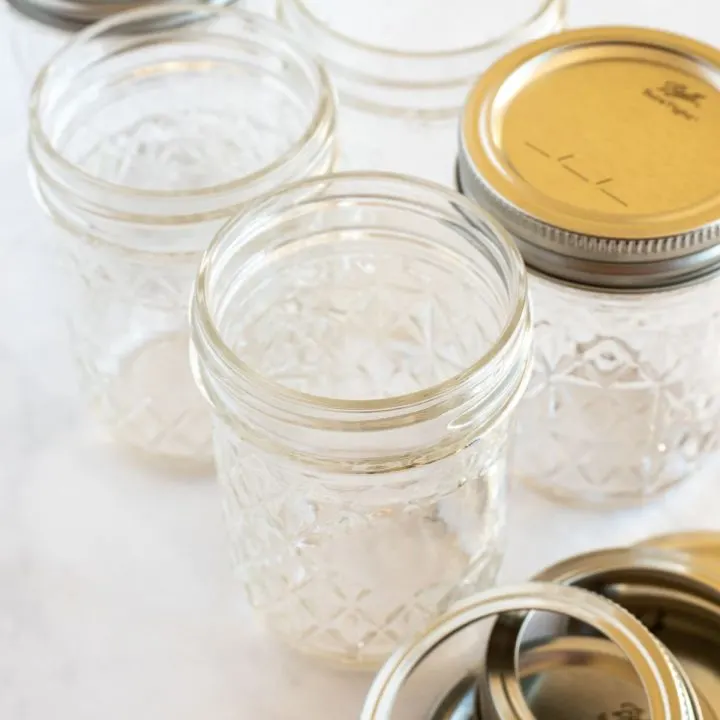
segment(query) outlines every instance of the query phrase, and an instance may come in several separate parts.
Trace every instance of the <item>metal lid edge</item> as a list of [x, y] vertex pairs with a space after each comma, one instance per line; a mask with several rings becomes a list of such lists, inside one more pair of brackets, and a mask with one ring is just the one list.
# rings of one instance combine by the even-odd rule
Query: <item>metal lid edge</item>
[[[687, 233], [649, 239], [631, 239], [591, 236], [556, 227], [534, 218], [505, 200], [483, 181], [470, 161], [461, 135], [461, 151], [458, 157], [457, 172], [457, 190], [496, 217], [514, 237], [528, 266], [552, 277], [575, 283], [599, 288], [620, 290], [629, 289], [637, 290], [660, 289], [682, 285], [720, 268], [720, 221]], [[552, 244], [552, 249], [542, 247], [532, 238], [539, 238]], [[632, 254], [648, 257], [642, 260], [630, 259]], [[609, 256], [617, 259], [609, 262]], [[691, 258], [696, 262], [687, 262]]]

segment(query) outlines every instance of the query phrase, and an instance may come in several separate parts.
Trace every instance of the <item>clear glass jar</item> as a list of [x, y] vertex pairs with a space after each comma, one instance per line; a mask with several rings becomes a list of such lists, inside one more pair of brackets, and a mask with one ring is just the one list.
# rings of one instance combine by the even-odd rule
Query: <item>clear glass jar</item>
[[[326, 74], [286, 30], [269, 20], [231, 8], [195, 8], [190, 22], [188, 6], [150, 8], [115, 16], [84, 31], [54, 59], [38, 80], [31, 101], [30, 156], [38, 198], [61, 232], [58, 240], [68, 264], [64, 271], [71, 295], [68, 311], [72, 347], [91, 406], [117, 441], [146, 454], [175, 461], [207, 461], [212, 457], [210, 415], [194, 385], [187, 360], [187, 310], [197, 263], [217, 229], [249, 200], [288, 181], [326, 172], [333, 165], [334, 99]], [[156, 30], [138, 30], [151, 20]]]
[[215, 451], [233, 547], [248, 599], [272, 631], [302, 652], [346, 663], [375, 664], [460, 597], [493, 584], [503, 549], [507, 445], [511, 412], [523, 391], [529, 371], [530, 337], [524, 270], [515, 246], [488, 218], [457, 194], [398, 175], [337, 175], [293, 186], [251, 209], [221, 231], [203, 260], [190, 315], [197, 379], [215, 412]]
[[[171, 0], [153, 0], [100, 3], [96, 0], [7, 0], [7, 23], [8, 39], [20, 70], [23, 87], [29, 92], [32, 83], [44, 64], [78, 32], [89, 25], [116, 13], [155, 4], [170, 4]], [[236, 0], [196, 0], [199, 4], [228, 5]]]
[[383, 170], [406, 173], [451, 185], [457, 140], [457, 119], [468, 91], [478, 74], [497, 58], [520, 43], [561, 29], [564, 18], [564, 0], [507, 0], [499, 4], [466, 0], [451, 0], [441, 3], [430, 0], [367, 0], [361, 3], [341, 3], [336, 0], [277, 0], [281, 20], [321, 56], [340, 95], [339, 131], [341, 168]]
[[513, 470], [542, 493], [576, 504], [613, 505], [643, 502], [690, 475], [718, 444], [720, 433], [720, 365], [716, 360], [720, 321], [720, 152], [716, 132], [720, 121], [720, 51], [691, 39], [638, 27], [574, 29], [517, 49], [490, 68], [470, 93], [464, 117], [458, 179], [465, 192], [498, 216], [515, 237], [533, 277], [531, 286], [537, 342], [534, 380], [520, 412]]
[[[537, 490], [564, 501], [598, 504], [621, 504], [650, 498], [695, 473], [702, 458], [717, 448], [720, 423], [720, 365], [717, 360], [720, 337], [720, 278], [665, 292], [636, 294], [608, 293], [566, 285], [538, 276], [530, 276], [535, 332], [535, 372], [518, 417], [518, 445], [514, 460], [514, 472]], [[536, 432], [545, 425], [549, 432]]]

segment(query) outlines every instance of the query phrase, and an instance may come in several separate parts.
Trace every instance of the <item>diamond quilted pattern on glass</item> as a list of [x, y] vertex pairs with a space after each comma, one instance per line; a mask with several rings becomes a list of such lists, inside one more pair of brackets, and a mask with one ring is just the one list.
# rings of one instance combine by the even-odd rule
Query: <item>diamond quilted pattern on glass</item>
[[571, 501], [611, 502], [648, 497], [691, 474], [702, 455], [716, 446], [720, 415], [720, 367], [715, 360], [720, 333], [720, 314], [714, 310], [711, 286], [644, 297], [612, 297], [554, 287], [538, 279], [533, 287], [536, 331], [536, 359], [533, 379], [519, 411], [513, 470], [543, 492]]
[[379, 495], [369, 483], [366, 492], [357, 489], [351, 494], [342, 492], [342, 477], [301, 473], [289, 463], [262, 455], [258, 449], [239, 440], [231, 428], [218, 423], [215, 438], [218, 470], [224, 489], [226, 515], [236, 561], [247, 596], [271, 630], [302, 650], [320, 656], [342, 657], [349, 662], [374, 662], [388, 655], [399, 642], [428, 624], [455, 599], [488, 586], [497, 573], [500, 541], [504, 525], [503, 460], [492, 458], [503, 453], [501, 445], [492, 450], [470, 449], [426, 470], [434, 476], [424, 495], [409, 504], [402, 484]]
[[191, 258], [166, 265], [144, 264], [142, 255], [117, 248], [86, 245], [73, 238], [69, 282], [74, 295], [69, 322], [73, 349], [83, 388], [97, 416], [116, 440], [142, 452], [169, 459], [208, 462], [212, 454], [212, 443], [210, 411], [197, 389], [191, 374], [188, 359], [189, 333], [185, 326], [190, 291], [195, 265]]

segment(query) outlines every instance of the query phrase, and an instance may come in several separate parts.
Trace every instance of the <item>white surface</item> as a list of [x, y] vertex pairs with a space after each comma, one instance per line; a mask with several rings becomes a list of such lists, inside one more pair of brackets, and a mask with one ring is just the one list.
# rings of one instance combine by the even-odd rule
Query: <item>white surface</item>
[[[13, 91], [16, 72], [3, 41], [0, 45], [0, 75], [4, 92], [0, 122], [0, 210], [3, 218], [0, 240], [0, 620], [0, 717], [4, 720], [286, 720], [345, 719], [356, 718], [369, 677], [327, 671], [284, 653], [258, 631], [239, 602], [224, 541], [217, 488], [210, 478], [176, 478], [142, 468], [98, 440], [79, 418], [60, 338], [57, 304], [43, 243], [51, 240], [25, 185], [22, 95]], [[615, 513], [585, 513], [555, 507], [516, 488], [512, 500], [510, 544], [503, 580], [521, 579], [551, 561], [588, 548], [631, 541], [653, 532], [720, 526], [720, 458], [702, 474], [650, 507]], [[720, 42], [720, 6], [713, 0], [577, 0], [570, 13], [573, 24], [639, 22], [691, 32], [710, 42]], [[489, 10], [503, 5], [485, 0]]]

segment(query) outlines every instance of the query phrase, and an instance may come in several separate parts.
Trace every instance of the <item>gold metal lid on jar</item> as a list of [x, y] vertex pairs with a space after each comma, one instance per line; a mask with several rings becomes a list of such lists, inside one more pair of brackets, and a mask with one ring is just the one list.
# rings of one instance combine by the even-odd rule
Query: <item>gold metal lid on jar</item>
[[685, 283], [720, 268], [720, 50], [678, 35], [638, 28], [611, 27], [567, 31], [527, 44], [506, 55], [484, 73], [468, 97], [462, 120], [458, 173], [459, 189], [495, 214], [515, 236], [529, 267], [565, 281], [611, 289], [651, 289]]

